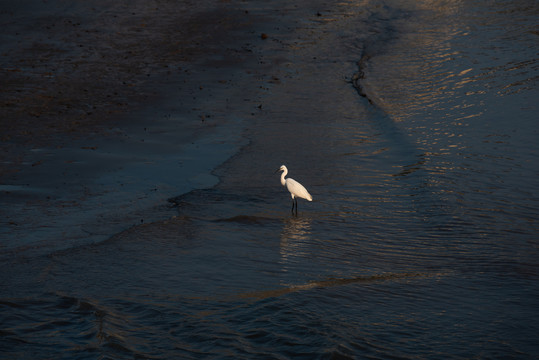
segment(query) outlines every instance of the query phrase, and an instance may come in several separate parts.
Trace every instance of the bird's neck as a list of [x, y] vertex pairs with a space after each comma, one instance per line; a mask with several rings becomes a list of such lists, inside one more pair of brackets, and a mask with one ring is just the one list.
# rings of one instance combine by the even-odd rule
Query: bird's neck
[[286, 182], [285, 180], [285, 177], [287, 173], [286, 169], [281, 175], [281, 183], [284, 187]]

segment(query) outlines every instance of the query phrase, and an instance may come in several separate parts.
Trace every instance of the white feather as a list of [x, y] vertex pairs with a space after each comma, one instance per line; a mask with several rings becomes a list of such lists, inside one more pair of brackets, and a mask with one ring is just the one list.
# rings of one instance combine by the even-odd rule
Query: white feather
[[312, 197], [306, 189], [298, 182], [291, 178], [287, 178], [286, 180], [285, 178], [285, 183], [288, 190], [291, 194], [292, 199], [294, 199], [294, 197], [297, 197], [305, 199], [309, 201], [312, 201]]

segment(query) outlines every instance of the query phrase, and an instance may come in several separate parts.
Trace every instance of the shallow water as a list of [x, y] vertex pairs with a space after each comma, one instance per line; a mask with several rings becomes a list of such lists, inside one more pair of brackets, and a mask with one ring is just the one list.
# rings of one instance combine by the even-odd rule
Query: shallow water
[[[245, 146], [213, 172], [221, 179], [215, 187], [195, 190], [170, 199], [168, 211], [176, 215], [130, 228], [102, 242], [50, 252], [43, 256], [28, 257], [21, 253], [3, 264], [1, 311], [2, 351], [6, 357], [135, 358], [529, 358], [537, 355], [538, 249], [539, 190], [537, 140], [537, 31], [534, 27], [539, 10], [535, 2], [514, 2], [493, 6], [487, 2], [465, 3], [453, 0], [439, 5], [413, 1], [364, 2], [279, 8], [277, 24], [261, 52], [260, 61], [271, 65], [272, 85], [260, 89], [260, 111], [244, 121]], [[298, 217], [290, 214], [290, 198], [273, 171], [285, 162], [292, 177], [304, 184], [315, 199], [312, 203], [300, 200]], [[255, 4], [244, 5], [251, 14], [266, 14], [273, 9]]]

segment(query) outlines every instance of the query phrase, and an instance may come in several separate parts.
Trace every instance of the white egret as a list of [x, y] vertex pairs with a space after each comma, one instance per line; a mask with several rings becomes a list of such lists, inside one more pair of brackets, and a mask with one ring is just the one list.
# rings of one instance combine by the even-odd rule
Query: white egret
[[291, 195], [293, 201], [292, 204], [292, 213], [294, 213], [294, 206], [297, 214], [297, 197], [305, 199], [312, 202], [312, 197], [303, 185], [291, 178], [284, 179], [288, 173], [288, 169], [284, 164], [275, 172], [284, 171], [281, 175], [281, 185], [286, 186]]

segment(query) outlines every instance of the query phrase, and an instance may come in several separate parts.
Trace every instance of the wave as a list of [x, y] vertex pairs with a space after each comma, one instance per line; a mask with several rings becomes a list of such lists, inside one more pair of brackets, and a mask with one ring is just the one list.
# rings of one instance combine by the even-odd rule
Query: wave
[[430, 277], [443, 275], [440, 273], [433, 274], [424, 272], [406, 272], [404, 273], [387, 273], [365, 276], [361, 276], [346, 278], [330, 278], [323, 280], [318, 280], [296, 285], [290, 285], [283, 288], [257, 291], [239, 294], [235, 297], [242, 299], [247, 299], [251, 298], [260, 300], [263, 299], [282, 296], [291, 293], [310, 290], [318, 288], [324, 288], [348, 285], [353, 284], [360, 284], [375, 283], [408, 279]]

